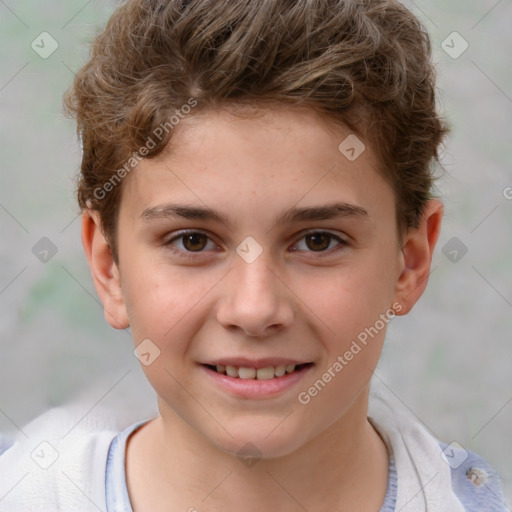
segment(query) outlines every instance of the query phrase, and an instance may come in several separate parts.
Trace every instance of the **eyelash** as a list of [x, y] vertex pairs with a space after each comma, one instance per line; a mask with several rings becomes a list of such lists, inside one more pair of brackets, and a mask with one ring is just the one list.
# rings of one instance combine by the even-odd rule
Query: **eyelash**
[[[204, 250], [198, 251], [190, 251], [179, 249], [172, 245], [174, 241], [182, 239], [187, 235], [196, 234], [205, 235], [211, 242], [211, 240], [207, 233], [200, 231], [192, 230], [180, 231], [176, 236], [163, 243], [165, 246], [175, 253], [182, 257], [189, 258], [197, 258], [201, 253], [205, 252]], [[306, 232], [301, 233], [301, 236], [295, 244], [295, 245], [304, 238], [309, 235], [321, 234], [330, 236], [329, 246], [333, 239], [339, 242], [339, 246], [331, 250], [315, 251], [308, 250], [304, 251], [296, 251], [299, 252], [308, 252], [319, 255], [313, 257], [322, 257], [321, 255], [326, 253], [330, 254], [350, 244], [347, 241], [336, 235], [328, 231], [318, 230], [311, 230]]]

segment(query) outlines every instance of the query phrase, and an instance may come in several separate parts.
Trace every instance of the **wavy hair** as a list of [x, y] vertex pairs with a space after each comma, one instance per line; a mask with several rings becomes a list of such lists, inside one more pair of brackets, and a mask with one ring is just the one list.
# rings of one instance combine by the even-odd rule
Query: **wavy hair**
[[[416, 226], [432, 193], [434, 163], [439, 162], [439, 148], [449, 128], [435, 110], [435, 72], [428, 33], [416, 16], [396, 0], [128, 0], [115, 10], [103, 31], [93, 40], [90, 59], [79, 71], [64, 100], [66, 112], [76, 118], [83, 154], [77, 186], [77, 198], [81, 209], [90, 208], [99, 212], [103, 229], [117, 263], [116, 225], [123, 186], [106, 186], [119, 171], [147, 142], [159, 127], [169, 126], [169, 119], [194, 99], [194, 112], [224, 107], [243, 114], [245, 107], [285, 104], [311, 108], [335, 122], [346, 126], [371, 144], [381, 164], [379, 171], [395, 191], [397, 220], [400, 231]], [[161, 153], [172, 137], [172, 129], [166, 129], [160, 136], [144, 156], [151, 159]]]

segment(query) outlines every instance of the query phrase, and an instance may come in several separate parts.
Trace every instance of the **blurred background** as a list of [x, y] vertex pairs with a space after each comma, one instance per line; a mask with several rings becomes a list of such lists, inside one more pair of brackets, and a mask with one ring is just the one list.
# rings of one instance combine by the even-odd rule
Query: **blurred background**
[[[74, 178], [79, 167], [80, 153], [73, 122], [62, 116], [62, 96], [88, 55], [88, 43], [107, 20], [117, 2], [77, 0], [36, 2], [32, 0], [0, 0], [0, 157], [0, 432], [8, 435], [49, 408], [70, 402], [79, 403], [85, 414], [96, 407], [117, 408], [129, 418], [139, 419], [156, 412], [156, 400], [133, 354], [133, 343], [129, 332], [112, 330], [104, 320], [102, 307], [94, 289], [80, 239], [80, 219], [74, 196]], [[411, 314], [393, 320], [389, 328], [383, 356], [373, 379], [388, 389], [439, 438], [448, 443], [454, 441], [484, 456], [501, 474], [508, 504], [512, 506], [512, 281], [512, 54], [512, 3], [506, 0], [421, 0], [405, 3], [424, 23], [431, 34], [438, 73], [439, 107], [453, 127], [443, 155], [439, 192], [445, 203], [445, 219], [427, 290]]]

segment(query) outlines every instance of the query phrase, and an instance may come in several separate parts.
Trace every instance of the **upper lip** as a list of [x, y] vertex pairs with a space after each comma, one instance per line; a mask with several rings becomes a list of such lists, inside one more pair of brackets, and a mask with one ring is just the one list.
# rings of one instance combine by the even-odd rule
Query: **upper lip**
[[226, 366], [242, 367], [259, 369], [260, 368], [273, 367], [291, 365], [298, 365], [310, 363], [311, 361], [288, 358], [281, 358], [277, 357], [253, 359], [244, 357], [227, 357], [225, 358], [220, 358], [201, 363], [213, 366], [221, 365]]

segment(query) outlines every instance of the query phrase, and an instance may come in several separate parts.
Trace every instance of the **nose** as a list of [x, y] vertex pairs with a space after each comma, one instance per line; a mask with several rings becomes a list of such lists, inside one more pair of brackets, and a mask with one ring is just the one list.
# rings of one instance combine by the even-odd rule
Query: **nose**
[[263, 252], [255, 261], [249, 263], [240, 258], [226, 278], [224, 292], [217, 311], [217, 319], [220, 325], [229, 330], [240, 330], [248, 336], [263, 337], [270, 335], [292, 323], [294, 315], [292, 298], [293, 294], [285, 284], [283, 279], [271, 268], [272, 264], [269, 258], [265, 257]]

